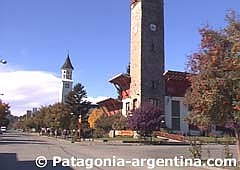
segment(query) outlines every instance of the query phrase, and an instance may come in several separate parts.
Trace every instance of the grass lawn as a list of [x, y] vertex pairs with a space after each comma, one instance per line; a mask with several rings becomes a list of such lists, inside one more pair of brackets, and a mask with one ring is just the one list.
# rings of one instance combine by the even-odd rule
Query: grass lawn
[[[118, 137], [111, 138], [105, 137], [107, 138], [98, 138], [96, 139], [101, 140], [116, 141], [144, 141], [144, 138], [140, 139], [135, 139], [131, 137], [124, 137], [116, 136]], [[157, 138], [152, 138], [152, 141], [161, 141], [161, 139]], [[151, 138], [149, 137], [145, 139], [148, 141], [151, 141]]]
[[[236, 141], [234, 137], [205, 137], [199, 136], [201, 137], [196, 137], [196, 140], [199, 141], [203, 142], [204, 143], [219, 143], [221, 144], [230, 143], [232, 144], [236, 142], [234, 141]], [[186, 137], [189, 138], [191, 140], [195, 139], [193, 138], [195, 137]]]
[[[236, 141], [234, 137], [203, 137], [202, 136], [198, 137], [190, 137], [191, 136], [187, 137], [190, 140], [188, 141], [193, 141], [194, 139], [194, 138], [198, 141], [200, 141], [204, 144], [205, 143], [210, 143], [227, 144], [225, 143], [231, 144], [235, 144], [235, 140]], [[129, 140], [129, 142], [140, 141], [151, 141], [151, 139], [152, 138], [148, 137], [144, 140], [144, 138], [139, 139], [135, 139], [131, 137], [124, 137], [116, 136], [118, 137], [111, 138], [107, 137], [103, 138], [97, 138], [97, 140], [101, 140], [114, 141], [124, 141], [128, 142]], [[153, 142], [157, 142], [164, 141], [164, 139], [158, 138], [154, 138], [153, 136], [152, 140]]]

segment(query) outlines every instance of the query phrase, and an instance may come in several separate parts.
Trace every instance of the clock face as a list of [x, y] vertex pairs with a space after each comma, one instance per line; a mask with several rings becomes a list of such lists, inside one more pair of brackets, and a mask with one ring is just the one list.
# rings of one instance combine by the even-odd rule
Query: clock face
[[157, 26], [154, 24], [150, 24], [149, 28], [150, 28], [151, 31], [155, 32], [157, 30]]

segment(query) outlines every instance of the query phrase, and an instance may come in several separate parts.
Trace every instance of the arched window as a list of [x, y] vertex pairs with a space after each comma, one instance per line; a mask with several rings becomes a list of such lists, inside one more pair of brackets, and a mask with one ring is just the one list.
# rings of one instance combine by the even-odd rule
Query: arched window
[[137, 106], [137, 99], [134, 99], [133, 102], [133, 110], [135, 110]]

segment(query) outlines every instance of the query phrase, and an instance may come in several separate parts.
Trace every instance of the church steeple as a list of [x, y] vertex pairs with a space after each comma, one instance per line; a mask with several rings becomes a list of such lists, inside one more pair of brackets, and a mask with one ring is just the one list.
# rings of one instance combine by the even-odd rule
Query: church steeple
[[60, 92], [59, 97], [59, 102], [64, 103], [65, 103], [65, 96], [69, 94], [68, 93], [72, 90], [73, 81], [72, 78], [72, 73], [74, 69], [74, 68], [71, 62], [70, 57], [68, 52], [67, 57], [62, 67], [61, 66], [62, 79]]
[[68, 52], [66, 60], [65, 61], [65, 62], [61, 68], [62, 69], [70, 69], [74, 70], [74, 66], [73, 68], [69, 55], [69, 54]]

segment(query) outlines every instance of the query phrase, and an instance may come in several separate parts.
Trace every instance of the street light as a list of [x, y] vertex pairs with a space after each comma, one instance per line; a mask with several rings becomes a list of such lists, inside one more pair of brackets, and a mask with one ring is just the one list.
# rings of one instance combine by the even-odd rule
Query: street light
[[160, 128], [164, 128], [165, 120], [161, 120]]
[[82, 115], [80, 113], [78, 121], [79, 131], [78, 129], [79, 135], [79, 139], [81, 143], [81, 129], [82, 119]]
[[0, 59], [0, 63], [2, 64], [6, 64], [8, 62], [6, 60], [2, 59]]
[[[81, 143], [81, 130], [82, 116], [81, 114], [77, 114], [72, 112], [69, 114], [71, 115], [75, 118], [78, 119], [78, 131], [77, 131], [79, 134], [79, 139]], [[75, 140], [72, 136], [72, 144]]]

